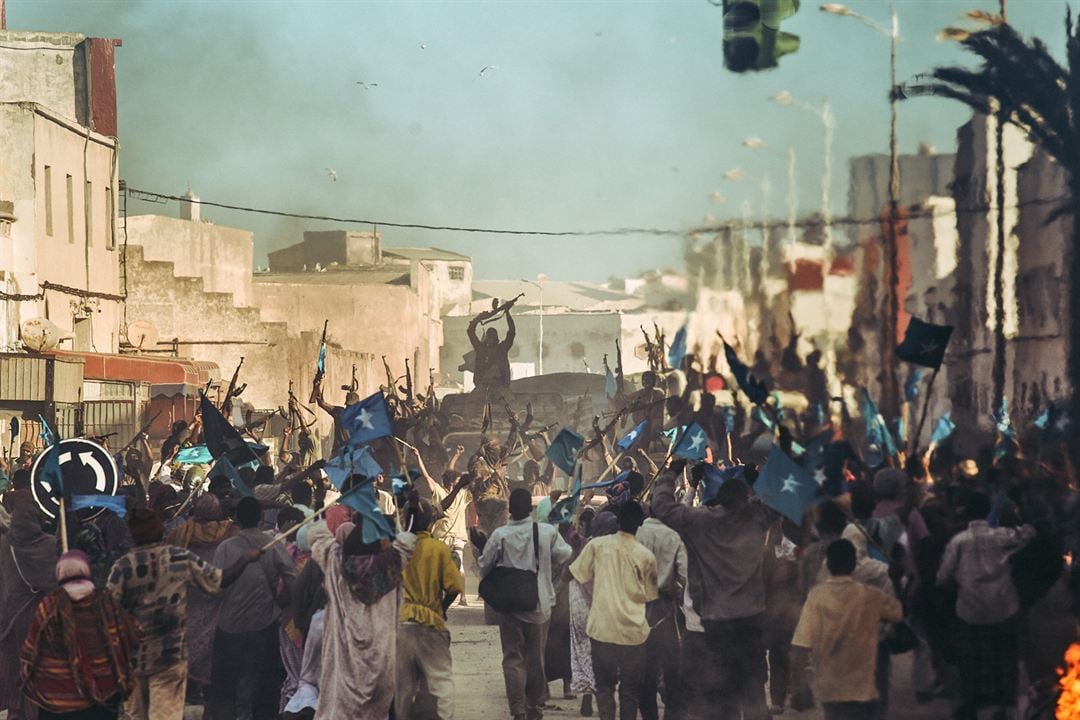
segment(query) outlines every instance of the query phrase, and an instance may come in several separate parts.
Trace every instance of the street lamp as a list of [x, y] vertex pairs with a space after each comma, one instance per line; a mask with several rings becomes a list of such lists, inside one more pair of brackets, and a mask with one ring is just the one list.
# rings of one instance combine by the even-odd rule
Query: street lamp
[[788, 243], [793, 246], [795, 242], [797, 209], [796, 166], [796, 154], [793, 146], [788, 146], [787, 151], [781, 151], [769, 145], [762, 138], [754, 136], [746, 138], [742, 142], [743, 147], [755, 151], [763, 151], [786, 159], [787, 167], [788, 195], [787, 199], [788, 205]]
[[894, 352], [897, 339], [896, 327], [899, 304], [897, 285], [897, 246], [896, 227], [900, 194], [897, 141], [897, 46], [900, 38], [898, 20], [894, 5], [890, 7], [891, 26], [889, 28], [838, 3], [829, 3], [819, 6], [822, 11], [834, 15], [853, 18], [888, 38], [890, 46], [890, 130], [889, 209], [887, 227], [885, 235], [885, 264], [886, 316], [882, 325], [882, 345], [881, 352], [884, 366], [883, 371], [882, 393], [883, 409], [887, 418], [895, 418], [898, 413], [898, 389]]
[[538, 273], [536, 281], [521, 279], [520, 281], [538, 288], [539, 294], [539, 338], [538, 361], [537, 365], [538, 375], [543, 375], [544, 324], [543, 283], [548, 280], [548, 276], [543, 273]]
[[820, 108], [797, 100], [789, 91], [783, 90], [771, 96], [771, 100], [784, 107], [793, 107], [810, 113], [817, 117], [822, 124], [824, 132], [822, 163], [821, 206], [824, 251], [826, 262], [831, 262], [833, 246], [830, 201], [831, 177], [831, 152], [833, 133], [835, 125], [829, 102], [825, 101]]

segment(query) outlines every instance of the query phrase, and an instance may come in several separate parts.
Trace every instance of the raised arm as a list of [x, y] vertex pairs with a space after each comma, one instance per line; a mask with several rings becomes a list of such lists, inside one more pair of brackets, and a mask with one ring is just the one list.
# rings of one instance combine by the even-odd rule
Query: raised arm
[[464, 453], [464, 447], [461, 445], [457, 445], [447, 464], [447, 469], [452, 471], [456, 469], [456, 465]]
[[502, 347], [508, 350], [512, 345], [516, 337], [516, 326], [510, 311], [508, 308], [505, 315], [507, 323], [507, 334], [502, 343]]
[[682, 461], [678, 461], [670, 468], [660, 475], [653, 487], [651, 506], [652, 514], [667, 525], [678, 532], [682, 531], [688, 523], [694, 509], [676, 500], [674, 493], [675, 478], [682, 473]]

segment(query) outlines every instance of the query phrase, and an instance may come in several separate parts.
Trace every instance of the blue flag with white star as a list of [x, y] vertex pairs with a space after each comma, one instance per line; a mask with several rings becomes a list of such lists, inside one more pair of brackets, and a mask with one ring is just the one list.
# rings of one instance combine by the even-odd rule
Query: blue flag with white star
[[724, 340], [725, 357], [739, 387], [756, 406], [765, 403], [768, 398], [768, 390], [763, 382], [756, 377], [752, 370], [739, 359], [734, 349]]
[[368, 446], [345, 446], [340, 449], [339, 454], [326, 463], [324, 470], [334, 487], [340, 490], [351, 475], [359, 475], [372, 480], [384, 471], [374, 458]]
[[694, 461], [698, 461], [705, 458], [709, 442], [707, 433], [695, 422], [687, 427], [678, 440], [672, 451], [675, 456]]
[[550, 461], [568, 475], [573, 476], [578, 453], [584, 443], [584, 437], [568, 428], [562, 428], [547, 450], [546, 454]]
[[617, 447], [624, 452], [628, 451], [647, 429], [648, 424], [648, 420], [643, 420], [638, 424], [628, 434], [616, 443]]
[[899, 359], [915, 364], [934, 369], [940, 368], [953, 330], [953, 326], [937, 325], [923, 321], [916, 317], [912, 317], [906, 330], [904, 340], [896, 349], [896, 354]]
[[778, 446], [774, 444], [754, 486], [755, 492], [767, 505], [790, 519], [797, 524], [801, 524], [806, 510], [821, 498], [820, 488], [802, 467], [784, 453]]
[[722, 468], [706, 464], [700, 488], [700, 497], [702, 504], [708, 504], [715, 498], [725, 483], [732, 479], [745, 479], [745, 467], [740, 465]]
[[380, 390], [355, 404], [346, 407], [341, 411], [340, 421], [344, 429], [349, 433], [349, 445], [363, 445], [380, 438], [392, 435], [392, 426], [389, 410], [383, 394]]
[[578, 464], [573, 475], [574, 479], [571, 492], [558, 500], [549, 512], [547, 522], [557, 526], [571, 522], [576, 514], [580, 501], [580, 497], [583, 489], [582, 484], [582, 467]]
[[342, 494], [337, 502], [352, 510], [363, 518], [362, 527], [362, 536], [365, 543], [373, 543], [382, 538], [395, 538], [395, 533], [389, 522], [377, 504], [373, 483], [369, 481], [365, 481]]

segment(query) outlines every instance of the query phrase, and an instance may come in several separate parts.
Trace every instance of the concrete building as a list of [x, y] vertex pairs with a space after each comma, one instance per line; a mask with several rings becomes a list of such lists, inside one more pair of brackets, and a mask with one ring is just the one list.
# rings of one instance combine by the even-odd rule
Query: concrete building
[[[937, 322], [952, 322], [943, 308], [952, 306], [948, 301], [950, 273], [938, 278], [939, 271], [949, 269], [948, 252], [956, 243], [956, 234], [949, 224], [955, 220], [950, 201], [956, 155], [940, 154], [924, 144], [918, 153], [899, 157], [901, 221], [897, 229], [897, 291], [900, 301], [895, 342], [901, 340], [912, 315]], [[839, 359], [838, 367], [847, 384], [866, 388], [875, 398], [880, 396], [881, 368], [871, 360], [882, 355], [881, 328], [886, 299], [882, 242], [885, 228], [881, 220], [888, 207], [889, 156], [882, 154], [854, 157], [850, 162], [849, 211], [851, 216], [864, 222], [848, 227], [848, 236], [854, 247], [852, 257], [856, 286], [846, 353]], [[950, 379], [939, 376], [935, 400], [942, 404], [934, 410], [944, 412]], [[897, 377], [902, 384], [914, 369], [901, 363]]]
[[1016, 299], [1017, 331], [1010, 340], [1007, 371], [1007, 392], [1017, 414], [1016, 420], [1024, 422], [1038, 415], [1049, 401], [1069, 401], [1069, 386], [1066, 367], [1070, 309], [1068, 301], [1068, 271], [1065, 263], [1072, 239], [1072, 216], [1066, 213], [1048, 223], [1059, 203], [1050, 200], [1067, 197], [1068, 187], [1064, 170], [1042, 151], [1038, 151], [1018, 169], [1017, 197], [1019, 212], [1015, 229], [1017, 269], [1014, 290]]
[[[407, 357], [419, 390], [426, 389], [429, 370], [438, 373], [441, 340], [440, 296], [432, 276], [435, 271], [422, 261], [383, 256], [377, 235], [340, 231], [305, 233], [303, 242], [271, 254], [271, 271], [253, 274], [253, 240], [251, 232], [210, 224], [199, 217], [197, 198], [192, 196], [180, 210], [185, 217], [140, 216], [128, 218], [129, 321], [142, 320], [153, 324], [159, 337], [156, 350], [167, 354], [192, 356], [218, 364], [225, 381], [243, 357], [240, 381], [249, 384], [241, 399], [244, 407], [269, 411], [286, 404], [290, 381], [303, 403], [310, 392], [324, 319], [329, 320], [327, 362], [324, 390], [327, 400], [340, 405], [355, 366], [360, 395], [372, 393], [387, 381], [381, 358], [385, 356], [396, 377], [404, 374]], [[319, 411], [318, 435], [328, 439], [332, 427], [328, 417]]]
[[0, 30], [0, 157], [0, 223], [7, 232], [0, 232], [0, 291], [19, 299], [6, 301], [0, 317], [0, 350], [18, 350], [20, 323], [35, 317], [47, 318], [60, 328], [62, 348], [109, 353], [118, 349], [122, 293], [116, 231], [118, 172], [114, 49], [120, 42], [69, 33], [43, 33]]
[[[959, 238], [955, 276], [954, 323], [956, 327], [950, 347], [950, 399], [956, 421], [991, 430], [993, 346], [993, 269], [997, 243], [995, 119], [977, 114], [958, 130], [956, 164], [952, 195], [956, 204], [956, 227]], [[1005, 331], [1009, 346], [1014, 346], [1018, 331], [1018, 309], [1015, 280], [1019, 266], [1019, 238], [1015, 235], [1020, 217], [1018, 205], [1018, 168], [1031, 160], [1033, 149], [1016, 127], [1006, 125], [1004, 129], [1005, 177], [1005, 217], [1007, 238], [1004, 279]], [[1034, 247], [1042, 242], [1041, 233], [1029, 222], [1025, 227], [1031, 234], [1025, 244], [1025, 253], [1030, 251], [1037, 257], [1046, 257]], [[1007, 349], [1007, 374], [1018, 367]], [[1007, 383], [1006, 395], [1015, 405], [1016, 399]], [[1064, 376], [1064, 358], [1062, 354], [1060, 375]], [[1038, 213], [1033, 211], [1027, 218], [1038, 218]], [[1060, 274], [1063, 253], [1057, 261]]]
[[472, 301], [473, 265], [470, 257], [450, 251], [437, 248], [423, 248], [383, 247], [382, 252], [383, 260], [388, 263], [409, 265], [414, 262], [422, 263], [429, 272], [435, 291], [439, 298], [440, 315], [458, 315], [468, 312]]

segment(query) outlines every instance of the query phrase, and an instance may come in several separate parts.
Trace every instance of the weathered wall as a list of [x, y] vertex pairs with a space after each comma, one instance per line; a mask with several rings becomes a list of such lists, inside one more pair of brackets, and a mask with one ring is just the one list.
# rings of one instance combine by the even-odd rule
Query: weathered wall
[[0, 51], [0, 102], [36, 102], [75, 120], [80, 117], [79, 96], [76, 80], [76, 48], [85, 38], [83, 34], [32, 32], [2, 30], [0, 36]]
[[1043, 153], [1038, 152], [1019, 169], [1018, 201], [1021, 206], [1015, 232], [1018, 240], [1016, 292], [1018, 304], [1019, 331], [1010, 343], [1009, 393], [1022, 420], [1037, 415], [1048, 401], [1067, 401], [1069, 390], [1066, 364], [1069, 320], [1067, 254], [1072, 235], [1072, 219], [1067, 213], [1047, 224], [1058, 203], [1046, 201], [1068, 195], [1068, 188], [1064, 171]]
[[[114, 141], [93, 133], [87, 138], [85, 129], [38, 106], [22, 103], [0, 105], [0, 184], [6, 199], [13, 201], [17, 220], [12, 226], [10, 239], [0, 240], [0, 271], [10, 273], [7, 292], [34, 294], [44, 281], [102, 293], [119, 294], [119, 264], [115, 232], [117, 185]], [[44, 301], [19, 302], [17, 312], [9, 312], [0, 339], [0, 347], [16, 349], [18, 323], [39, 315], [51, 319], [68, 337], [60, 343], [63, 348], [114, 353], [118, 344], [120, 305], [116, 300], [80, 299], [51, 290]], [[51, 228], [46, 198], [46, 176], [51, 177]], [[80, 319], [79, 345], [74, 337], [76, 319]], [[67, 176], [71, 176], [71, 191], [69, 199]]]
[[[442, 340], [442, 324], [436, 313], [432, 313], [430, 284], [422, 278], [418, 283], [419, 291], [408, 285], [363, 282], [363, 273], [341, 272], [258, 275], [254, 279], [254, 296], [265, 320], [286, 323], [290, 336], [304, 332], [320, 334], [325, 320], [330, 319], [328, 334], [331, 346], [351, 351], [370, 353], [381, 369], [381, 356], [386, 355], [395, 376], [404, 374], [404, 358], [408, 358], [425, 385], [429, 367], [439, 372], [438, 348]], [[377, 389], [378, 381], [364, 386], [362, 390], [372, 392]], [[334, 385], [347, 383], [347, 376], [339, 382], [330, 377]]]
[[127, 229], [129, 244], [142, 246], [143, 260], [173, 262], [175, 276], [201, 278], [203, 289], [208, 292], [231, 293], [235, 305], [250, 306], [254, 301], [251, 285], [253, 249], [253, 234], [249, 231], [221, 226], [206, 222], [196, 222], [156, 215], [128, 216]]

